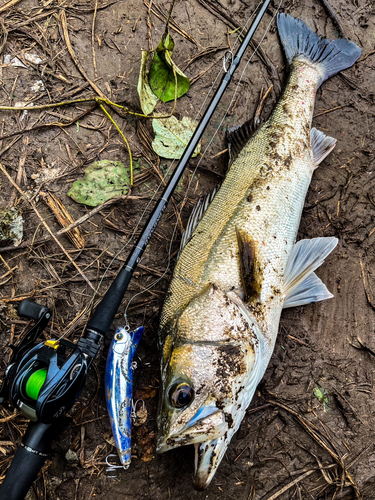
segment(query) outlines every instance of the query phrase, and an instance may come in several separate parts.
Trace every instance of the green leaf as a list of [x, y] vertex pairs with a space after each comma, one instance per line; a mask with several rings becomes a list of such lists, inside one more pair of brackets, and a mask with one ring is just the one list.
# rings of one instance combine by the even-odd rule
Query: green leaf
[[190, 87], [190, 81], [186, 76], [176, 65], [172, 59], [172, 52], [174, 47], [174, 43], [172, 39], [168, 34], [165, 41], [162, 40], [156, 50], [151, 66], [149, 74], [149, 82], [152, 92], [164, 102], [172, 101], [175, 97], [175, 79], [174, 70], [177, 78], [177, 96], [178, 98], [187, 93]]
[[74, 182], [68, 194], [73, 199], [77, 202], [94, 207], [99, 205], [112, 198], [128, 192], [130, 184], [129, 175], [129, 170], [121, 162], [115, 161], [103, 160], [94, 163], [85, 169], [85, 176], [81, 179]]
[[323, 407], [324, 412], [329, 413], [330, 411], [330, 400], [328, 391], [316, 385], [313, 390], [313, 393]]
[[150, 87], [148, 80], [148, 76], [147, 63], [149, 59], [150, 53], [145, 50], [142, 53], [141, 65], [139, 77], [138, 84], [137, 88], [140, 100], [141, 107], [144, 114], [148, 115], [152, 113], [158, 101], [158, 97], [153, 93]]
[[[161, 157], [171, 159], [177, 159], [181, 158], [185, 148], [199, 123], [188, 117], [183, 117], [181, 121], [178, 121], [174, 116], [163, 119], [152, 119], [153, 128], [156, 134], [152, 146], [155, 152]], [[199, 143], [192, 157], [196, 157], [199, 153], [202, 145]]]

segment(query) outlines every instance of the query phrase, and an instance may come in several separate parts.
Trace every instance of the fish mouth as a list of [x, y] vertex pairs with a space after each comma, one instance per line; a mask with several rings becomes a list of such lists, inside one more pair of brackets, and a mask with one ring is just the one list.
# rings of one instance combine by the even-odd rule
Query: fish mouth
[[228, 441], [223, 435], [221, 438], [195, 444], [195, 465], [194, 488], [198, 490], [205, 490], [209, 485], [224, 455], [228, 445]]
[[168, 436], [165, 436], [160, 429], [157, 441], [156, 452], [160, 454], [178, 447], [193, 444], [199, 444], [210, 440], [219, 438], [226, 432], [227, 426], [223, 412], [215, 407], [202, 407], [190, 421], [179, 429], [171, 432]]

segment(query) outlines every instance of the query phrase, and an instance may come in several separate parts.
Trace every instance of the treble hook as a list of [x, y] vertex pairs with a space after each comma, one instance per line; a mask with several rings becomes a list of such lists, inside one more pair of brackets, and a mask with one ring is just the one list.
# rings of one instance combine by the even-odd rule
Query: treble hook
[[118, 469], [123, 469], [125, 470], [129, 468], [130, 464], [126, 466], [113, 464], [114, 463], [110, 463], [108, 459], [111, 457], [117, 457], [117, 455], [113, 454], [108, 454], [105, 460], [108, 467], [106, 468], [107, 476], [110, 479], [117, 479], [117, 474], [115, 475], [111, 475], [107, 474], [110, 472], [110, 473], [114, 472]]
[[135, 421], [137, 417], [136, 412], [136, 407], [138, 402], [143, 402], [142, 409], [145, 410], [145, 401], [141, 399], [140, 399], [135, 402], [132, 399], [132, 407], [131, 418]]

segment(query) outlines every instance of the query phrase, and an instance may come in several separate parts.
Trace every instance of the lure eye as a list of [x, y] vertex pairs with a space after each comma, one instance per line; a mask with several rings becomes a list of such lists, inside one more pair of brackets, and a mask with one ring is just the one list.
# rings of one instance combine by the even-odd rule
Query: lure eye
[[122, 340], [123, 336], [123, 334], [121, 333], [117, 333], [115, 337], [117, 341], [118, 340]]
[[181, 383], [175, 385], [171, 388], [169, 397], [171, 405], [176, 408], [182, 408], [186, 407], [190, 405], [194, 398], [194, 392], [192, 388], [189, 384], [185, 383]]

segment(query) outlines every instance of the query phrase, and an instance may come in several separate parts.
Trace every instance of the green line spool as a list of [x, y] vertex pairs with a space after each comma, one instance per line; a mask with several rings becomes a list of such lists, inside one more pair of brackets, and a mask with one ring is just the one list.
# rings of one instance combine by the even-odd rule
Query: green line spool
[[31, 374], [27, 381], [25, 389], [28, 397], [34, 400], [37, 400], [41, 389], [44, 383], [47, 376], [47, 368], [43, 368], [38, 370]]

